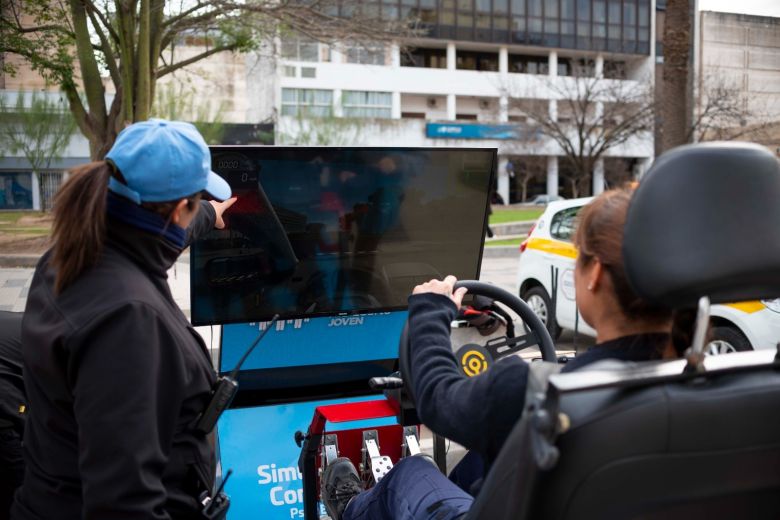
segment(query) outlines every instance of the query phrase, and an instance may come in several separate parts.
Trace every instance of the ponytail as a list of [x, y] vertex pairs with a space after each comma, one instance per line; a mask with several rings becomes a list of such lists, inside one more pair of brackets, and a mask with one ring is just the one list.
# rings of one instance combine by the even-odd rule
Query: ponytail
[[83, 271], [95, 264], [102, 250], [105, 236], [107, 184], [112, 173], [111, 165], [104, 161], [98, 161], [76, 167], [70, 171], [70, 177], [57, 193], [54, 199], [53, 213], [54, 219], [52, 234], [54, 244], [52, 252], [51, 264], [56, 274], [54, 292], [59, 293], [72, 283]]

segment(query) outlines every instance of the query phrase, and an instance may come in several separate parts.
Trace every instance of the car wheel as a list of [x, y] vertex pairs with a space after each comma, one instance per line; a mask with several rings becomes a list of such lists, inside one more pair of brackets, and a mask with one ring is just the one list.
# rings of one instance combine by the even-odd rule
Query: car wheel
[[544, 288], [540, 286], [535, 286], [525, 292], [521, 297], [531, 308], [544, 324], [553, 340], [557, 340], [561, 334], [561, 330], [551, 312], [552, 308], [550, 297]]
[[752, 350], [752, 347], [746, 337], [737, 328], [730, 326], [717, 326], [712, 328], [712, 339], [708, 344], [705, 352], [709, 355], [720, 355], [735, 352]]

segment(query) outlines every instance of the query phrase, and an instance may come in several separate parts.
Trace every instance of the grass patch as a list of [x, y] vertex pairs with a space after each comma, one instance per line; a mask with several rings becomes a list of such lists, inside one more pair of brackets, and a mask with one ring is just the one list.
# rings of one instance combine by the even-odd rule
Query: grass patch
[[51, 232], [51, 228], [45, 227], [15, 227], [7, 229], [0, 227], [0, 232], [8, 234], [18, 235], [41, 236], [48, 236]]
[[512, 222], [535, 220], [543, 213], [544, 208], [508, 209], [497, 209], [495, 208], [489, 219], [489, 224], [498, 224]]
[[33, 211], [9, 211], [5, 212], [0, 212], [0, 237], [4, 238], [6, 243], [9, 240], [17, 240], [38, 239], [44, 237], [48, 237], [51, 233], [51, 215], [43, 212]]
[[486, 247], [499, 246], [519, 246], [524, 239], [525, 238], [513, 238], [515, 239], [497, 240], [486, 241], [485, 244]]
[[44, 212], [34, 211], [0, 211], [0, 225], [5, 225], [16, 224], [21, 218], [26, 217], [40, 218], [46, 215]]

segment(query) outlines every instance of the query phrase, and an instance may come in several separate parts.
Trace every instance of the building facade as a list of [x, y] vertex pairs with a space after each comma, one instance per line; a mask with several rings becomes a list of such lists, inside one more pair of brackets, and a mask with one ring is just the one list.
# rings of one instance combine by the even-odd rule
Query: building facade
[[[250, 120], [276, 119], [277, 143], [404, 146], [486, 146], [499, 148], [497, 190], [505, 202], [519, 202], [523, 191], [529, 196], [540, 193], [573, 195], [566, 177], [570, 167], [560, 146], [539, 133], [523, 115], [522, 102], [548, 105], [552, 117], [566, 117], [558, 113], [563, 87], [575, 84], [574, 77], [597, 77], [629, 89], [653, 83], [655, 56], [655, 4], [649, 0], [404, 0], [380, 3], [382, 15], [391, 18], [414, 16], [423, 22], [427, 37], [378, 47], [338, 45], [333, 46], [294, 37], [277, 41], [273, 58], [258, 58], [256, 65], [247, 67]], [[592, 181], [579, 195], [598, 193], [607, 185], [641, 174], [653, 156], [652, 132], [643, 132], [611, 150], [593, 166]], [[525, 191], [520, 189], [518, 170], [531, 163], [539, 170]]]
[[714, 87], [724, 87], [733, 95], [742, 116], [735, 123], [747, 129], [757, 126], [766, 127], [766, 131], [761, 131], [754, 135], [747, 135], [777, 151], [780, 146], [780, 18], [729, 13], [703, 11], [699, 13], [700, 30], [697, 43], [696, 102], [693, 113], [698, 114], [706, 109], [707, 97]]

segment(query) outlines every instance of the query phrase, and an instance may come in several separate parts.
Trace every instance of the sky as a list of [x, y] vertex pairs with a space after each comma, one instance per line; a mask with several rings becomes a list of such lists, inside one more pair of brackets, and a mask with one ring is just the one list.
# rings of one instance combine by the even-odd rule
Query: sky
[[758, 15], [780, 17], [780, 0], [699, 0], [699, 9], [704, 10]]

